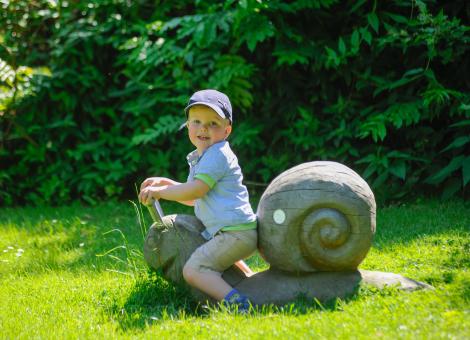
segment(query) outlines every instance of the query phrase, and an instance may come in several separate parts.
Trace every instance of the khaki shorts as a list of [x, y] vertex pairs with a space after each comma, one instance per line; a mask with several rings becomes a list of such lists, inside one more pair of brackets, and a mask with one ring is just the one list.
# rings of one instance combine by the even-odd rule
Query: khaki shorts
[[184, 266], [190, 267], [200, 272], [216, 272], [220, 274], [236, 262], [242, 259], [249, 257], [257, 248], [257, 229], [252, 230], [234, 231], [225, 231], [218, 233], [215, 237], [196, 249]]

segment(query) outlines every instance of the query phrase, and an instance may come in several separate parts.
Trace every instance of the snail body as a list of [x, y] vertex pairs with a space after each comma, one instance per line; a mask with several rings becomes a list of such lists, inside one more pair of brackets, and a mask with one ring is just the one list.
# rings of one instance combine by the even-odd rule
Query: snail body
[[[270, 265], [269, 269], [248, 277], [234, 265], [222, 273], [222, 278], [231, 286], [244, 293], [255, 304], [275, 303], [280, 305], [293, 301], [300, 295], [324, 301], [337, 297], [343, 298], [354, 293], [361, 282], [380, 288], [387, 285], [399, 286], [403, 289], [412, 290], [431, 287], [396, 274], [358, 270], [357, 267], [365, 257], [371, 246], [376, 224], [376, 208], [374, 196], [366, 182], [351, 169], [339, 163], [319, 161], [301, 164], [284, 172], [274, 179], [262, 195], [257, 209], [259, 249], [260, 253]], [[148, 264], [155, 269], [160, 269], [165, 277], [176, 283], [184, 283], [182, 272], [183, 266], [195, 249], [205, 242], [200, 234], [205, 228], [196, 217], [187, 215], [166, 215], [159, 223], [154, 223], [148, 231], [144, 245], [144, 256]], [[192, 296], [201, 302], [211, 298], [191, 287]]]

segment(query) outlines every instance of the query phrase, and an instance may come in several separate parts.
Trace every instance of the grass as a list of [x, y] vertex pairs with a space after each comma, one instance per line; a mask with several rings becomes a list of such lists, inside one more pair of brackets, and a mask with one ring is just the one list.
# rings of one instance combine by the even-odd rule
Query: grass
[[[148, 271], [141, 255], [142, 239], [139, 222], [133, 206], [129, 203], [111, 203], [93, 207], [72, 206], [53, 208], [0, 208], [0, 338], [163, 338], [275, 338], [384, 338], [427, 339], [468, 338], [470, 331], [470, 206], [469, 202], [419, 201], [413, 204], [387, 207], [378, 210], [377, 232], [372, 249], [360, 268], [398, 273], [433, 285], [436, 290], [407, 293], [392, 288], [379, 291], [368, 287], [361, 287], [356, 295], [346, 300], [337, 300], [323, 305], [312, 301], [299, 300], [294, 304], [280, 308], [268, 306], [250, 316], [236, 315], [220, 309], [205, 310], [191, 300], [184, 288], [174, 286], [156, 274]], [[247, 262], [258, 271], [264, 269], [267, 265], [256, 255]], [[168, 204], [163, 206], [166, 212], [188, 212], [184, 207]]]

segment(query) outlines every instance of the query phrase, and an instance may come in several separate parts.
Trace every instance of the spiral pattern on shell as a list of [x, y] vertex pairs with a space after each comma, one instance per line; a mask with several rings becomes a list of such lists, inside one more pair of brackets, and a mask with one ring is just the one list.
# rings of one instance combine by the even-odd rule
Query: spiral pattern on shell
[[365, 181], [351, 169], [339, 163], [333, 162], [319, 161], [301, 164], [286, 171], [275, 178], [265, 191], [260, 201], [257, 212], [259, 224], [259, 244], [260, 252], [273, 268], [294, 272], [332, 271], [353, 270], [361, 263], [370, 248], [375, 230], [375, 221], [376, 207], [373, 193]]

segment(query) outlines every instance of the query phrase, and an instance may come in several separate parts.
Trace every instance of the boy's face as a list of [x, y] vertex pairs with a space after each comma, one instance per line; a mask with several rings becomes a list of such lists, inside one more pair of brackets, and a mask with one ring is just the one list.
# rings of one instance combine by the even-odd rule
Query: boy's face
[[188, 121], [187, 123], [189, 138], [193, 145], [196, 147], [199, 154], [200, 155], [210, 146], [225, 139], [230, 135], [232, 128], [228, 119], [221, 118], [215, 111], [208, 107], [203, 105], [195, 105], [189, 109]]

